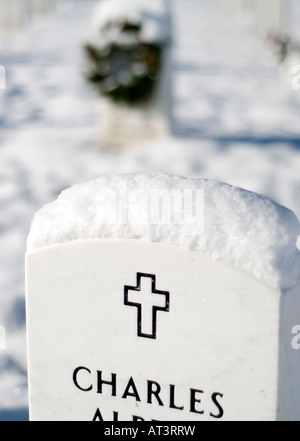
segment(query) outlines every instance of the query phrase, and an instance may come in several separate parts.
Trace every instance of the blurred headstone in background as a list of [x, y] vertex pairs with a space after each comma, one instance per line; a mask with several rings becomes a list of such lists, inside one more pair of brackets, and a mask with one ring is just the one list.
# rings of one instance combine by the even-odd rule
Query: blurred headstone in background
[[85, 73], [87, 80], [91, 82], [95, 89], [99, 102], [100, 124], [97, 145], [101, 148], [119, 147], [166, 134], [169, 132], [170, 85], [170, 41], [171, 35], [170, 12], [167, 0], [157, 0], [149, 2], [145, 0], [132, 0], [124, 2], [117, 0], [106, 0], [99, 3], [92, 20], [90, 35], [85, 47], [86, 60]]
[[283, 80], [293, 87], [293, 82], [298, 71], [297, 66], [300, 66], [300, 0], [212, 0], [212, 3], [226, 11], [242, 23], [246, 25], [263, 40], [266, 45], [274, 54], [280, 66], [280, 75]]
[[57, 6], [61, 0], [0, 0], [0, 28], [1, 32], [8, 32], [15, 31], [21, 28], [25, 25], [31, 22], [35, 17], [40, 16], [46, 13]]
[[[284, 50], [282, 54], [282, 78], [295, 89], [299, 88], [298, 85], [298, 80], [296, 76], [299, 72], [300, 60], [300, 0], [286, 0], [284, 3], [282, 25], [282, 38]], [[295, 85], [295, 79], [296, 81], [296, 88]]]
[[30, 4], [29, 0], [25, 1], [26, 0], [0, 0], [0, 22], [1, 30], [11, 31], [19, 28], [23, 26], [29, 20], [30, 14]]
[[293, 1], [299, 2], [296, 0], [221, 0], [213, 0], [213, 3], [224, 8], [237, 18], [246, 20], [251, 23], [254, 29], [260, 32], [264, 32], [266, 30], [271, 31], [269, 30], [277, 31], [281, 30], [284, 25], [285, 20], [285, 16]]
[[[29, 8], [30, 6], [30, 11], [33, 16], [36, 16], [41, 15], [45, 13], [55, 6], [56, 6], [57, 0], [30, 0], [29, 3], [30, 3]], [[25, 0], [27, 1], [29, 0]]]
[[288, 6], [286, 9], [286, 19], [287, 23], [284, 24], [287, 26], [292, 37], [298, 41], [300, 41], [300, 0], [288, 0]]

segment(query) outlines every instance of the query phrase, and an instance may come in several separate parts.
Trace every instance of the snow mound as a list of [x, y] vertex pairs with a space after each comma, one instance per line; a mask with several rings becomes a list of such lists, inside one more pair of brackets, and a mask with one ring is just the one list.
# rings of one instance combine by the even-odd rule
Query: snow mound
[[[128, 22], [142, 25], [142, 32], [140, 37], [143, 42], [164, 42], [169, 36], [168, 24], [169, 16], [167, 10], [165, 0], [153, 0], [149, 1], [145, 0], [103, 0], [95, 9], [89, 34], [89, 40], [97, 46], [103, 46], [107, 43], [101, 31], [107, 31], [107, 26], [113, 23], [117, 24]], [[116, 42], [120, 38], [120, 42], [124, 41], [124, 32], [121, 36], [117, 33], [115, 36]]]
[[[178, 176], [138, 174], [136, 175], [125, 175], [103, 176], [85, 184], [75, 186], [61, 193], [57, 200], [38, 211], [33, 220], [27, 243], [28, 251], [47, 246], [81, 239], [104, 238], [141, 239], [151, 242], [162, 242], [181, 246], [191, 250], [204, 252], [214, 259], [223, 261], [233, 265], [274, 287], [285, 289], [295, 285], [300, 279], [300, 253], [296, 246], [297, 239], [300, 232], [299, 221], [292, 211], [277, 204], [266, 197], [223, 183], [202, 179], [187, 178]], [[163, 194], [171, 195], [170, 199], [161, 197], [160, 201], [175, 201], [176, 195], [198, 190], [204, 194], [204, 220], [203, 227], [200, 231], [201, 219], [197, 218], [203, 214], [202, 210], [197, 211], [197, 198], [191, 198], [193, 205], [182, 222], [154, 222], [152, 216], [146, 217], [145, 213], [150, 213], [150, 196], [158, 190]]]

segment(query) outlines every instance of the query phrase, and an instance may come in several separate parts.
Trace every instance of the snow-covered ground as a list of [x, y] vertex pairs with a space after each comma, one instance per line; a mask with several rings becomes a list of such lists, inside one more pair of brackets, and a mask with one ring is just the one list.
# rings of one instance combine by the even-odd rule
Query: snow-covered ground
[[63, 189], [108, 173], [149, 172], [161, 172], [220, 180], [268, 196], [291, 209], [300, 217], [300, 93], [281, 80], [276, 62], [257, 37], [222, 12], [214, 10], [208, 0], [172, 0], [173, 16], [172, 116], [173, 132], [171, 136], [121, 150], [101, 151], [96, 149], [98, 116], [95, 97], [83, 78], [82, 46], [88, 27], [95, 0], [62, 0], [58, 10], [16, 35], [4, 38], [0, 42], [0, 63], [7, 69], [7, 89], [0, 92], [0, 330], [5, 330], [5, 349], [0, 349], [0, 420], [28, 419], [24, 284], [24, 256], [27, 237], [33, 215], [43, 205], [54, 200]]

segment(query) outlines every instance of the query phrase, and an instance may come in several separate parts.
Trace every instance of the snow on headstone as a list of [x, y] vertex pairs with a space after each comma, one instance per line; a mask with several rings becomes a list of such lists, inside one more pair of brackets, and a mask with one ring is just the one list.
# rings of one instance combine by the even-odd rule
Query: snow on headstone
[[121, 175], [101, 177], [84, 185], [77, 185], [63, 192], [58, 199], [36, 213], [28, 238], [26, 261], [26, 290], [28, 346], [30, 416], [31, 420], [164, 421], [272, 420], [300, 420], [300, 355], [295, 340], [295, 330], [300, 324], [300, 254], [296, 246], [300, 223], [292, 212], [265, 197], [215, 181], [160, 175]]
[[99, 4], [94, 13], [89, 34], [86, 45], [86, 61], [85, 74], [87, 78], [94, 86], [99, 98], [99, 147], [117, 147], [143, 140], [167, 134], [169, 130], [170, 84], [170, 12], [167, 7], [167, 0], [156, 0], [149, 2], [145, 0], [132, 0], [124, 2], [117, 0], [105, 0]]

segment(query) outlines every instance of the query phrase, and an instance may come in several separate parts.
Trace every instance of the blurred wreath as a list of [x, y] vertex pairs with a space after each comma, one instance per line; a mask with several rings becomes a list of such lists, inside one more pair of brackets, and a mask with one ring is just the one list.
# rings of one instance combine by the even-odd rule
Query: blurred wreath
[[88, 43], [85, 47], [85, 51], [87, 59], [87, 64], [86, 77], [96, 88], [101, 94], [110, 98], [116, 102], [122, 102], [132, 105], [146, 103], [151, 99], [160, 70], [162, 53], [162, 44], [154, 42], [146, 42], [141, 39], [142, 28], [141, 24], [128, 21], [124, 21], [120, 23], [109, 22], [101, 32], [101, 44]]

